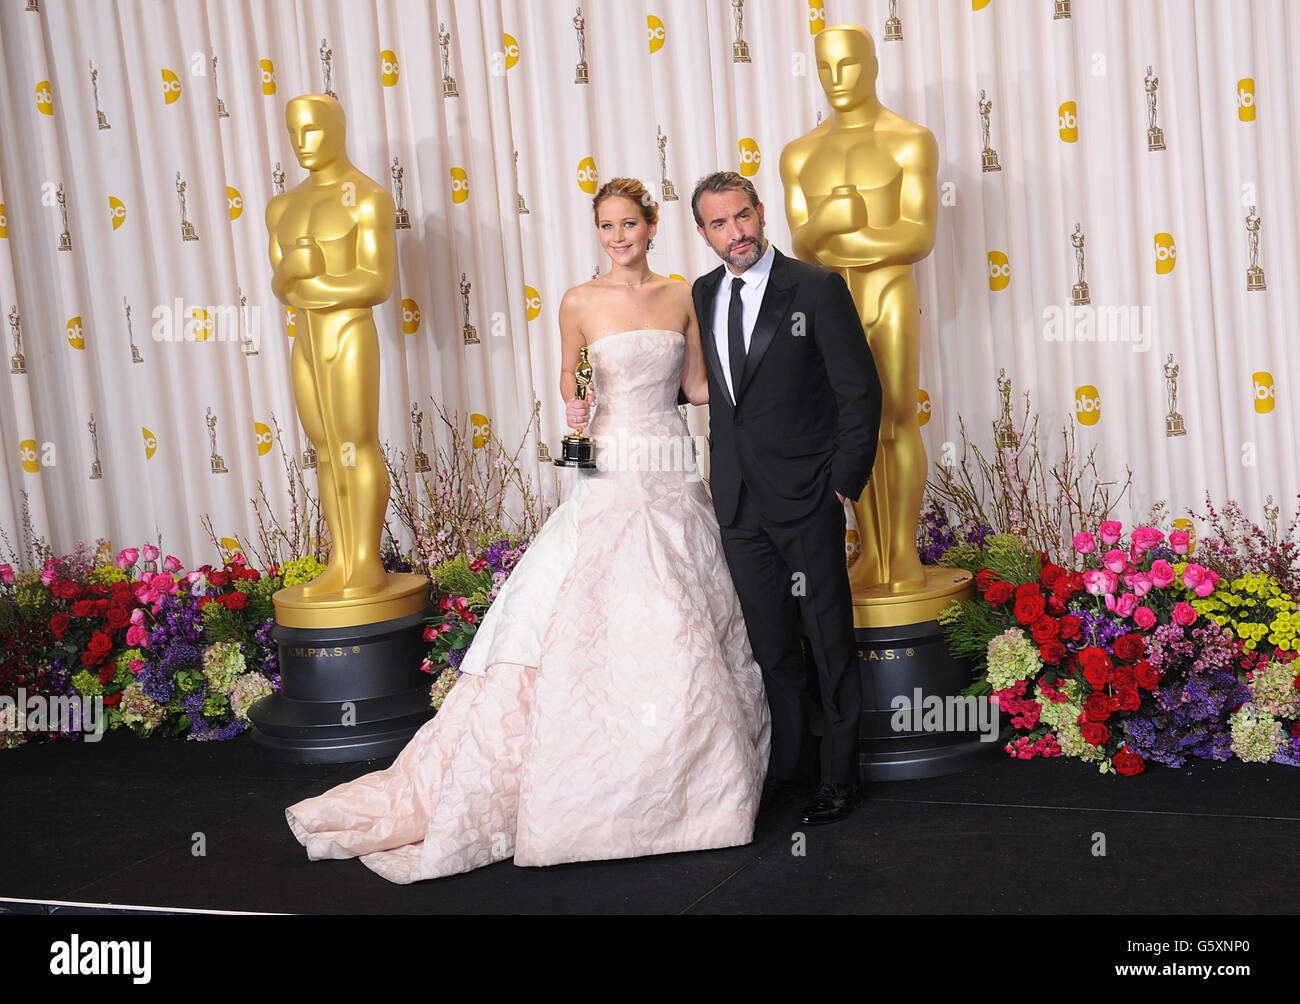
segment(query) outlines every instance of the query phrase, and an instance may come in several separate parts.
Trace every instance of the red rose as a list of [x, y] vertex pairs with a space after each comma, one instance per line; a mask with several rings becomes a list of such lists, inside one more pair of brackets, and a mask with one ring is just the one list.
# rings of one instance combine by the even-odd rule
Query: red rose
[[1145, 645], [1142, 635], [1137, 633], [1131, 633], [1120, 636], [1114, 643], [1113, 650], [1116, 658], [1129, 662], [1137, 660], [1144, 653]]
[[93, 601], [84, 599], [78, 601], [73, 605], [72, 612], [72, 616], [79, 618], [91, 616], [93, 611]]
[[248, 604], [248, 598], [246, 594], [242, 592], [236, 591], [221, 597], [227, 608], [233, 611], [243, 610]]
[[1059, 598], [1054, 595], [1049, 595], [1046, 599], [1046, 611], [1054, 618], [1059, 617], [1065, 613], [1066, 607], [1065, 603]]
[[1082, 623], [1081, 619], [1073, 615], [1067, 614], [1059, 619], [1058, 625], [1061, 640], [1070, 640], [1079, 634], [1082, 627]]
[[1093, 687], [1098, 688], [1104, 687], [1110, 680], [1112, 676], [1113, 664], [1104, 650], [1093, 645], [1079, 652], [1079, 662], [1083, 669], [1084, 676]]
[[110, 636], [102, 631], [96, 631], [92, 636], [87, 646], [87, 650], [101, 657], [111, 651], [113, 644]]
[[120, 692], [103, 697], [103, 703], [105, 707], [117, 707], [121, 699], [121, 693]]
[[1111, 683], [1116, 690], [1136, 688], [1136, 680], [1132, 668], [1127, 666], [1119, 666], [1115, 670]]
[[81, 588], [73, 581], [66, 579], [60, 579], [53, 582], [50, 587], [51, 593], [58, 598], [63, 599], [74, 599], [81, 594]]
[[997, 582], [992, 585], [984, 594], [984, 600], [994, 607], [1002, 604], [1011, 598], [1014, 594], [1014, 587], [1007, 583]]
[[260, 580], [260, 573], [257, 569], [249, 567], [246, 571], [245, 577], [248, 581], [255, 582]]
[[1017, 601], [1026, 597], [1041, 597], [1042, 594], [1040, 588], [1034, 583], [1026, 583], [1016, 587], [1016, 597]]
[[117, 631], [129, 623], [129, 614], [124, 608], [117, 606], [110, 608], [107, 612], [107, 626], [110, 631]]
[[1059, 637], [1059, 628], [1057, 622], [1049, 616], [1043, 616], [1034, 621], [1031, 628], [1031, 633], [1034, 641], [1040, 646]]
[[1139, 709], [1141, 705], [1141, 698], [1135, 686], [1131, 687], [1117, 688], [1117, 695], [1118, 703], [1117, 710], [1126, 711], [1134, 711]]
[[106, 662], [99, 671], [98, 676], [101, 684], [108, 684], [113, 678], [116, 672], [116, 665], [112, 662]]
[[1065, 574], [1064, 569], [1057, 565], [1052, 563], [1047, 563], [1042, 569], [1040, 576], [1042, 583], [1049, 589], [1053, 589], [1056, 584]]
[[61, 639], [67, 631], [70, 624], [70, 618], [68, 614], [64, 612], [58, 612], [50, 618], [50, 628], [55, 637]]
[[90, 669], [97, 665], [101, 662], [103, 657], [87, 650], [81, 654], [79, 658], [82, 664], [85, 668]]
[[1040, 646], [1040, 655], [1044, 663], [1055, 665], [1060, 663], [1066, 654], [1066, 650], [1063, 644], [1055, 639]]
[[1153, 665], [1145, 660], [1141, 660], [1133, 668], [1134, 677], [1138, 686], [1144, 689], [1153, 690], [1158, 683], [1160, 674]]
[[1076, 590], [1071, 576], [1065, 575], [1058, 578], [1051, 588], [1053, 595], [1064, 601], [1069, 599]]
[[205, 595], [198, 598], [196, 605], [197, 609], [201, 611], [210, 603], [216, 601], [217, 597], [210, 595]]
[[1040, 595], [1027, 595], [1017, 599], [1014, 608], [1014, 614], [1021, 625], [1029, 625], [1043, 615], [1045, 611], [1045, 603]]
[[1112, 757], [1112, 763], [1117, 773], [1123, 776], [1132, 776], [1142, 772], [1146, 764], [1142, 757], [1128, 750], [1127, 744]]
[[976, 589], [981, 593], [986, 592], [994, 583], [998, 581], [995, 573], [986, 568], [977, 573], [975, 579]]
[[225, 571], [214, 571], [208, 577], [210, 583], [214, 586], [221, 587], [227, 585], [230, 580], [230, 573]]
[[1103, 724], [1091, 721], [1080, 722], [1081, 731], [1084, 738], [1091, 745], [1098, 746], [1108, 741], [1110, 737], [1109, 729]]
[[1082, 704], [1089, 720], [1093, 722], [1101, 722], [1107, 720], [1114, 709], [1113, 697], [1101, 691], [1096, 691], [1088, 696]]

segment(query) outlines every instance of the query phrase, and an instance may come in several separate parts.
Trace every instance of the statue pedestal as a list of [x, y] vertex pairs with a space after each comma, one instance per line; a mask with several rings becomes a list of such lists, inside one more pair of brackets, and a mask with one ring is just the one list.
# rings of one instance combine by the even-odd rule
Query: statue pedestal
[[[862, 676], [862, 713], [859, 737], [859, 768], [863, 782], [909, 780], [946, 775], [986, 765], [1006, 755], [998, 739], [1002, 718], [987, 707], [978, 710], [977, 700], [959, 696], [973, 680], [969, 662], [953, 658], [947, 651], [936, 614], [951, 601], [969, 599], [973, 578], [964, 570], [926, 566], [927, 584], [923, 590], [897, 595], [880, 586], [854, 595], [855, 630]], [[981, 718], [992, 725], [991, 736], [980, 728]]]
[[[279, 650], [281, 691], [258, 702], [250, 711], [254, 740], [274, 760], [304, 763], [340, 763], [374, 759], [398, 753], [434, 712], [429, 704], [430, 676], [420, 668], [429, 646], [423, 639], [428, 600], [428, 579], [420, 575], [390, 574], [390, 586], [369, 603], [360, 605], [326, 602], [304, 603], [300, 598], [301, 586], [284, 589], [274, 595], [278, 622], [270, 633]], [[366, 623], [345, 623], [363, 616], [377, 617]], [[329, 625], [330, 617], [345, 622]]]

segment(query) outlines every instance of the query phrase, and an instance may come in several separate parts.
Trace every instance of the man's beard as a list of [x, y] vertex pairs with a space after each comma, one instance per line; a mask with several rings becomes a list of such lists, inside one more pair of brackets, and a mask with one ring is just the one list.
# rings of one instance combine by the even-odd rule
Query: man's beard
[[754, 243], [737, 251], [728, 251], [724, 253], [720, 253], [720, 257], [728, 264], [737, 269], [746, 270], [757, 262], [764, 252], [765, 239], [761, 229]]

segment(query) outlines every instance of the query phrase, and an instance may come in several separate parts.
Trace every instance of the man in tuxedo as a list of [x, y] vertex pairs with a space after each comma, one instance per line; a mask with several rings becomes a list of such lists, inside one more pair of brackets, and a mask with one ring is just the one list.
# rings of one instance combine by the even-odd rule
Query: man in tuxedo
[[693, 297], [709, 379], [711, 489], [727, 560], [740, 600], [754, 655], [764, 675], [772, 722], [772, 746], [766, 794], [769, 802], [797, 791], [808, 779], [799, 775], [805, 732], [805, 675], [801, 636], [808, 635], [817, 670], [824, 727], [820, 747], [820, 784], [801, 817], [809, 825], [841, 820], [860, 797], [858, 758], [861, 682], [846, 561], [844, 499], [859, 499], [874, 468], [882, 403], [880, 382], [856, 308], [842, 275], [783, 256], [764, 236], [764, 209], [751, 182], [735, 172], [717, 172], [699, 181], [691, 201], [698, 231], [725, 264], [694, 282]]

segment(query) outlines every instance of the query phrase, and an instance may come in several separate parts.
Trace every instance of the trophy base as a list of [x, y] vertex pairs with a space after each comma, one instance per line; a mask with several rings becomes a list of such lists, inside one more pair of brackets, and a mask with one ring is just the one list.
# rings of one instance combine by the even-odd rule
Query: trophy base
[[1183, 417], [1177, 413], [1166, 416], [1166, 436], [1171, 438], [1186, 435], [1186, 430], [1184, 424]]
[[521, 215], [530, 214], [530, 210], [528, 208], [522, 195], [517, 195], [517, 213]]
[[133, 344], [131, 345], [132, 355], [132, 360], [134, 364], [142, 364], [144, 360], [137, 345]]
[[186, 222], [181, 223], [182, 240], [187, 241], [198, 241], [199, 238], [192, 223]]
[[1075, 284], [1072, 288], [1072, 306], [1080, 306], [1090, 304], [1090, 299], [1088, 286], [1086, 282], [1083, 282]]
[[1258, 267], [1248, 269], [1247, 276], [1247, 291], [1262, 291], [1266, 289], [1264, 270]]
[[886, 21], [884, 37], [884, 41], [903, 41], [902, 23], [900, 19], [896, 18], [891, 18]]
[[228, 469], [224, 463], [224, 459], [219, 455], [215, 454], [210, 457], [210, 463], [211, 473], [218, 474], [228, 473]]
[[996, 150], [983, 150], [981, 172], [1000, 172], [1002, 169], [998, 160], [998, 156]]
[[98, 125], [98, 129], [105, 130], [112, 128], [108, 122], [104, 113], [101, 111], [97, 113]]
[[449, 76], [443, 78], [443, 94], [445, 98], [450, 98], [459, 96], [455, 79]]
[[582, 433], [574, 433], [564, 437], [561, 442], [561, 456], [553, 461], [554, 465], [558, 467], [580, 469], [595, 469], [597, 465], [594, 456], [594, 449], [595, 441]]
[[426, 473], [431, 470], [431, 466], [427, 454], [423, 452], [417, 452], [415, 455], [415, 461], [414, 465], [416, 473]]
[[89, 480], [97, 480], [102, 479], [102, 468], [100, 460], [94, 460], [92, 463], [92, 467]]
[[969, 599], [973, 578], [970, 573], [962, 569], [933, 566], [924, 566], [926, 581], [924, 586], [904, 592], [894, 593], [886, 583], [853, 590], [854, 625], [859, 629], [889, 628], [920, 623], [936, 619], [939, 612], [952, 601]]
[[477, 334], [475, 326], [471, 324], [465, 324], [463, 331], [464, 345], [480, 344], [480, 340]]
[[751, 63], [748, 44], [743, 41], [738, 41], [733, 43], [733, 63]]
[[588, 65], [584, 62], [576, 65], [575, 70], [575, 84], [589, 84], [588, 69]]
[[1166, 148], [1164, 143], [1162, 130], [1158, 127], [1153, 127], [1148, 129], [1148, 151], [1153, 152], [1160, 151]]
[[395, 229], [410, 229], [409, 215], [408, 211], [403, 208], [396, 211], [395, 218]]
[[428, 648], [422, 636], [427, 611], [422, 608], [407, 615], [354, 627], [334, 628], [297, 628], [278, 623], [270, 631], [279, 651], [281, 690], [257, 702], [248, 712], [253, 725], [252, 739], [275, 761], [303, 763], [345, 763], [388, 756], [399, 752], [434, 712], [429, 704], [430, 676], [419, 668]]
[[17, 354], [11, 357], [11, 374], [25, 374], [27, 371], [25, 361], [25, 356], [22, 354]]
[[65, 231], [61, 233], [58, 248], [59, 251], [70, 251], [72, 247], [69, 231]]
[[987, 698], [963, 698], [960, 693], [973, 682], [973, 671], [968, 661], [949, 655], [939, 623], [932, 621], [856, 631], [862, 686], [862, 712], [859, 729], [859, 773], [864, 782], [909, 780], [941, 776], [984, 766], [1007, 756], [998, 741], [1004, 717]]
[[672, 182], [665, 179], [662, 181], [663, 201], [678, 201], [679, 198], [675, 191], [675, 188]]
[[1071, 5], [1070, 0], [1056, 0], [1055, 5], [1054, 20], [1059, 19], [1071, 19]]
[[387, 620], [406, 617], [424, 610], [428, 604], [429, 579], [419, 573], [388, 573], [385, 587], [372, 594], [356, 598], [344, 598], [337, 592], [304, 598], [304, 590], [310, 583], [284, 588], [272, 595], [277, 625], [316, 630], [374, 624]]

